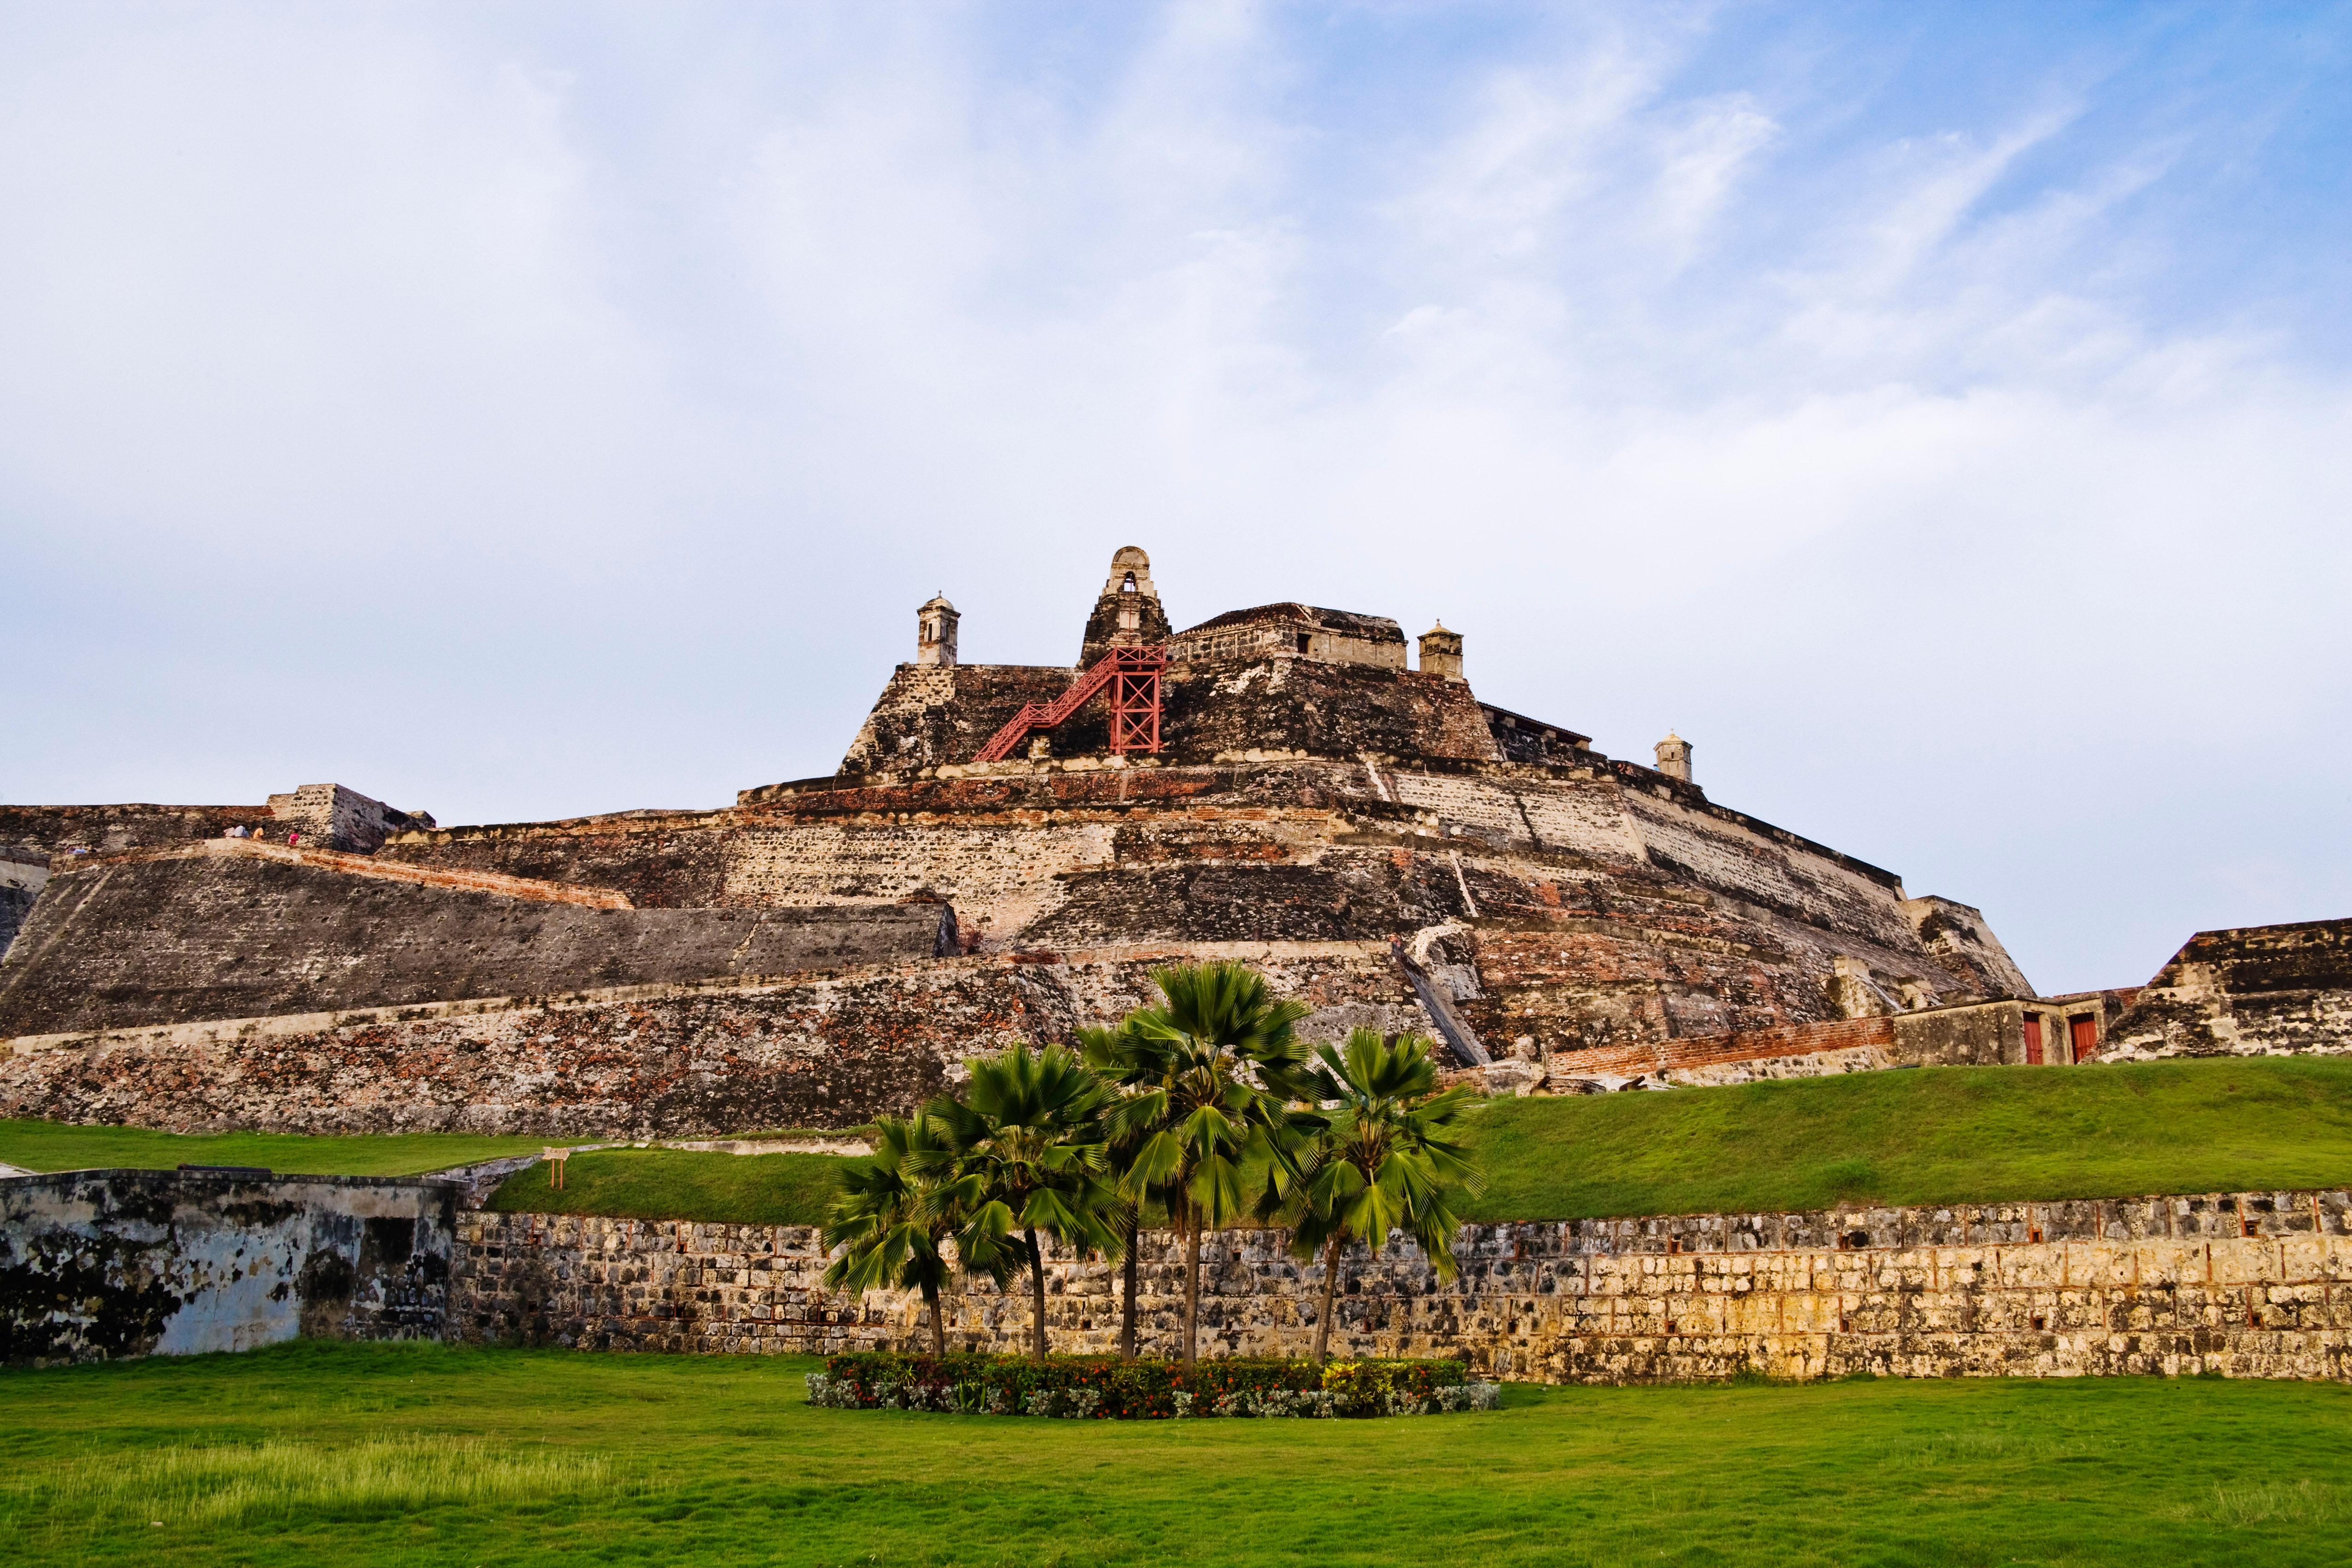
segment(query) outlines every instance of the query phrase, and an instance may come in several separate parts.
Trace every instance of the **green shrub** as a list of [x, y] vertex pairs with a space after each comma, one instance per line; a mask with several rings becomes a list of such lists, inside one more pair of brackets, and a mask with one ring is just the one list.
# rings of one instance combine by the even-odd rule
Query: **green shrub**
[[1302, 1359], [1238, 1357], [1200, 1362], [1188, 1373], [1181, 1362], [1094, 1356], [1020, 1357], [967, 1354], [935, 1356], [876, 1352], [836, 1354], [811, 1382], [813, 1401], [833, 1406], [1113, 1419], [1161, 1419], [1187, 1416], [1368, 1416], [1486, 1406], [1492, 1396], [1466, 1393], [1472, 1388], [1461, 1362], [1373, 1360], [1318, 1364]]

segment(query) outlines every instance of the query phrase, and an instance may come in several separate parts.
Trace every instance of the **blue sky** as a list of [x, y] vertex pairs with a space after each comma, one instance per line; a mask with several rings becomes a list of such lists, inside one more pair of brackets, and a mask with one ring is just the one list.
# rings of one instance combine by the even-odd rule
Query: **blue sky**
[[1461, 629], [1478, 692], [1639, 758], [1673, 725], [1714, 797], [1980, 906], [2045, 991], [2142, 981], [2193, 929], [2352, 914], [2345, 612], [2352, 574], [2352, 10], [2343, 5], [0, 6], [0, 546], [11, 610], [0, 799], [233, 801], [330, 778], [457, 822], [725, 802], [741, 787], [830, 770], [937, 588], [960, 604], [968, 659], [1065, 663], [1111, 549], [1143, 544], [1177, 622], [1286, 597]]

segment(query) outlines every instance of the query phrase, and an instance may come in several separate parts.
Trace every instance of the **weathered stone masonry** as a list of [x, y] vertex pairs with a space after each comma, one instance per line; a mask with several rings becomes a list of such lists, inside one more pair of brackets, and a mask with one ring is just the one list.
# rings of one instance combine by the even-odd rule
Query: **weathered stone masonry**
[[[1753, 1369], [1774, 1376], [2185, 1375], [2352, 1380], [2352, 1194], [2338, 1190], [1772, 1215], [1707, 1216], [1471, 1226], [1457, 1239], [1461, 1278], [1444, 1287], [1416, 1249], [1402, 1242], [1350, 1263], [1332, 1343], [1343, 1354], [1460, 1356], [1501, 1377], [1550, 1382], [1624, 1383], [1720, 1378]], [[853, 1301], [823, 1291], [824, 1252], [814, 1229], [483, 1213], [460, 1216], [450, 1332], [460, 1338], [599, 1349], [763, 1353], [929, 1346], [919, 1299], [887, 1291]], [[1322, 1273], [1288, 1257], [1278, 1230], [1222, 1233], [1204, 1248], [1203, 1349], [1224, 1354], [1301, 1354], [1309, 1347]], [[1116, 1348], [1118, 1270], [1058, 1258], [1050, 1264], [1048, 1317], [1057, 1350]], [[1026, 1345], [1028, 1303], [1024, 1286], [946, 1297], [951, 1346], [1018, 1352]], [[1169, 1234], [1148, 1236], [1139, 1306], [1146, 1353], [1172, 1353], [1181, 1312], [1181, 1254]]]
[[0, 974], [0, 1033], [22, 1037], [143, 1026], [193, 1018], [224, 1019], [787, 973], [932, 957], [955, 948], [952, 911], [943, 904], [865, 904], [845, 908], [634, 909], [616, 891], [217, 840], [187, 848], [99, 858], [57, 875]]
[[271, 1176], [258, 1172], [97, 1170], [0, 1180], [0, 1364], [20, 1364], [249, 1349], [298, 1336], [361, 1339], [441, 1339], [445, 1334], [457, 1187], [446, 1182], [389, 1178]]
[[1017, 1043], [1065, 1039], [1077, 1027], [1143, 1004], [1152, 967], [1180, 956], [1234, 956], [1261, 966], [1276, 986], [1318, 1009], [1304, 1027], [1315, 1038], [1337, 1037], [1358, 1024], [1391, 1031], [1426, 1026], [1402, 972], [1380, 943], [1279, 943], [1181, 948], [1145, 946], [1059, 954], [1048, 964], [1016, 956], [982, 956], [798, 976], [613, 988], [535, 998], [510, 998], [109, 1030], [17, 1040], [0, 1051], [0, 1113], [79, 1123], [137, 1123], [182, 1132], [242, 1128], [299, 1132], [467, 1131], [586, 1138], [715, 1134], [772, 1126], [855, 1126], [880, 1110], [902, 1113], [947, 1086], [965, 1058]]
[[[2352, 1193], [2330, 1190], [1945, 1207], [1477, 1225], [1457, 1237], [1461, 1277], [1443, 1287], [1417, 1250], [1404, 1242], [1347, 1260], [1333, 1343], [1339, 1354], [1457, 1356], [1493, 1375], [1525, 1380], [1608, 1384], [1718, 1378], [1753, 1370], [1777, 1376], [2183, 1375], [2352, 1380]], [[824, 1251], [814, 1229], [463, 1211], [448, 1181], [101, 1170], [0, 1181], [0, 1361], [17, 1364], [242, 1349], [294, 1337], [432, 1338], [674, 1353], [809, 1353], [929, 1344], [919, 1299], [892, 1291], [850, 1301], [822, 1290]], [[1292, 1260], [1279, 1230], [1216, 1235], [1204, 1249], [1203, 1348], [1213, 1354], [1298, 1354], [1308, 1348], [1321, 1294], [1321, 1268]], [[1059, 1349], [1109, 1351], [1118, 1333], [1117, 1270], [1058, 1256], [1049, 1260], [1048, 1325]], [[1019, 1352], [1026, 1347], [1028, 1292], [982, 1288], [945, 1297], [951, 1346]], [[1169, 1233], [1145, 1237], [1139, 1301], [1144, 1351], [1171, 1354], [1181, 1320], [1181, 1251]]]

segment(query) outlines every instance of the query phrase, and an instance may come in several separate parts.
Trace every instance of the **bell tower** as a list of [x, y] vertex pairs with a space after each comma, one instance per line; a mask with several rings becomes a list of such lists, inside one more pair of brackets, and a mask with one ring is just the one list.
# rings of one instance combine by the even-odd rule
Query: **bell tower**
[[1150, 576], [1149, 556], [1139, 547], [1127, 546], [1115, 552], [1104, 589], [1087, 624], [1079, 664], [1088, 668], [1111, 646], [1153, 645], [1166, 642], [1171, 630]]
[[919, 607], [919, 636], [915, 664], [919, 666], [953, 667], [957, 662], [957, 640], [960, 614], [942, 593]]
[[1444, 628], [1441, 620], [1418, 639], [1421, 672], [1436, 674], [1452, 681], [1465, 680], [1463, 660], [1464, 639], [1461, 634]]

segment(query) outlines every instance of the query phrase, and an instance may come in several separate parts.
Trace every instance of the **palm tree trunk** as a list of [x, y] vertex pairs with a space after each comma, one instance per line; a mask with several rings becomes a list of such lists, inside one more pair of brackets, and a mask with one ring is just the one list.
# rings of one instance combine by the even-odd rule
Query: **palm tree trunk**
[[929, 1311], [935, 1357], [944, 1358], [946, 1352], [940, 1299], [936, 1288], [925, 1292], [925, 1299]]
[[1319, 1364], [1327, 1361], [1329, 1330], [1335, 1305], [1336, 1283], [1340, 1259], [1341, 1239], [1336, 1232], [1329, 1239], [1327, 1247], [1322, 1306], [1318, 1315], [1313, 1344], [1313, 1359]]
[[1186, 1265], [1184, 1366], [1189, 1370], [1196, 1364], [1201, 1237], [1199, 1213], [1188, 1199], [1185, 1205]]
[[1041, 1360], [1048, 1355], [1045, 1317], [1045, 1306], [1042, 1252], [1034, 1227], [1024, 1231], [1031, 1257], [1033, 1281], [1033, 1322], [1034, 1354]]
[[1136, 1357], [1137, 1321], [1137, 1298], [1141, 1218], [1139, 1206], [1131, 1217], [1128, 1230], [1128, 1240], [1123, 1265], [1123, 1292], [1120, 1350], [1121, 1359], [1131, 1360]]

